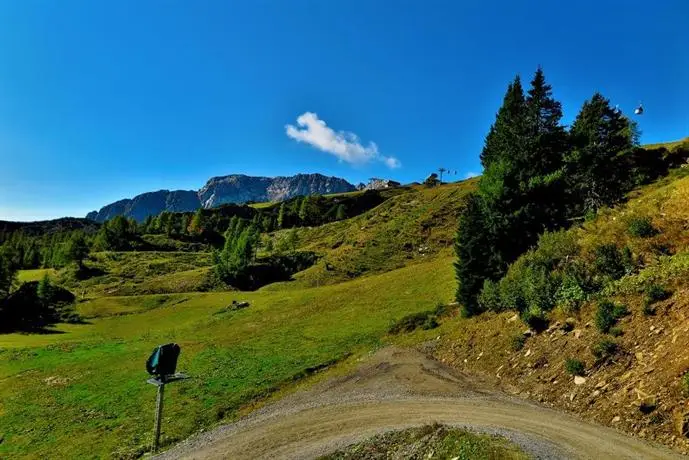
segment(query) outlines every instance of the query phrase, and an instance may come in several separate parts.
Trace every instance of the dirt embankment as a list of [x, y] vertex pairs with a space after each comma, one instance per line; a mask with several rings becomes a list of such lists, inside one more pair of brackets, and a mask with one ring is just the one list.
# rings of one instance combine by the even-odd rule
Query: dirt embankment
[[386, 431], [437, 422], [506, 436], [536, 458], [678, 458], [678, 454], [599, 425], [585, 422], [568, 415], [518, 399], [509, 397], [493, 389], [489, 383], [463, 374], [412, 350], [386, 348], [373, 356], [351, 375], [326, 381], [308, 390], [292, 395], [237, 422], [194, 437], [160, 456], [160, 459], [186, 458], [190, 459], [225, 458], [240, 459], [275, 458], [312, 458]]
[[[570, 326], [562, 317], [549, 330], [526, 338], [522, 350], [514, 350], [511, 340], [529, 329], [511, 313], [483, 315], [441, 337], [428, 351], [441, 361], [462, 372], [481, 376], [497, 385], [505, 392], [534, 400], [548, 406], [576, 413], [589, 420], [624, 431], [637, 437], [662, 443], [685, 453], [689, 452], [689, 402], [680, 382], [689, 365], [689, 290], [677, 290], [671, 298], [658, 304], [654, 316], [643, 315], [639, 296], [616, 299], [627, 305], [631, 313], [620, 320], [618, 326], [622, 333], [618, 338], [596, 331], [593, 305], [578, 314]], [[576, 379], [565, 370], [566, 359], [578, 359], [585, 365], [584, 375]], [[596, 348], [603, 342], [614, 343], [609, 352], [596, 356]]]

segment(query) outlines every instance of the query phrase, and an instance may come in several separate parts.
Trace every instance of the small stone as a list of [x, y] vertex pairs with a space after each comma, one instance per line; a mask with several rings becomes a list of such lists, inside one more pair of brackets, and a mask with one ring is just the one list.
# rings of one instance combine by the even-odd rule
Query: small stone
[[571, 393], [569, 397], [570, 401], [573, 401], [575, 397], [575, 394], [573, 393]]
[[650, 326], [650, 331], [654, 331], [655, 330], [655, 326], [653, 325]]
[[592, 393], [592, 397], [597, 397], [601, 394], [600, 390], [596, 390]]
[[581, 385], [585, 383], [587, 379], [585, 377], [579, 376], [574, 376], [574, 381], [575, 385]]
[[578, 339], [581, 335], [582, 334], [582, 330], [578, 329], [576, 329], [572, 332], [574, 333], [574, 337]]
[[534, 334], [534, 332], [530, 329], [528, 329], [523, 332], [524, 337], [532, 337]]
[[514, 314], [513, 316], [508, 319], [508, 322], [515, 322], [519, 319], [519, 315], [518, 314]]
[[612, 423], [616, 423], [620, 422], [621, 419], [620, 416], [616, 416], [612, 419]]
[[531, 355], [531, 349], [528, 349], [524, 356], [527, 357]]
[[603, 388], [606, 384], [606, 382], [607, 381], [603, 380], [599, 382], [598, 382], [595, 387], [597, 389]]

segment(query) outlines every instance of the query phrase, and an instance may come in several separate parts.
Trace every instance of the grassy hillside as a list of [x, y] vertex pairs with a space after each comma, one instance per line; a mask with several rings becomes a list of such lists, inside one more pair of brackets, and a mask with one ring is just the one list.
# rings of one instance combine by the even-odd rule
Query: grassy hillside
[[[405, 314], [434, 307], [438, 303], [450, 300], [453, 290], [453, 277], [449, 258], [440, 258], [426, 263], [337, 285], [303, 290], [289, 285], [271, 291], [248, 293], [177, 294], [164, 296], [102, 297], [79, 305], [80, 312], [89, 319], [87, 325], [60, 325], [54, 334], [36, 335], [9, 334], [0, 336], [0, 424], [4, 440], [0, 445], [0, 456], [19, 456], [73, 458], [92, 456], [136, 457], [146, 449], [152, 424], [155, 390], [145, 383], [144, 361], [155, 345], [175, 340], [183, 347], [179, 367], [189, 373], [194, 379], [170, 386], [167, 396], [164, 443], [180, 440], [202, 427], [232, 416], [244, 404], [304, 375], [357, 349], [375, 347], [391, 322]], [[249, 300], [250, 308], [231, 313], [225, 309], [232, 299]]]
[[[420, 186], [413, 186], [390, 198], [375, 208], [354, 218], [317, 227], [299, 229], [299, 244], [301, 249], [313, 251], [322, 256], [319, 264], [295, 276], [299, 283], [308, 286], [314, 286], [349, 280], [367, 273], [378, 273], [429, 260], [439, 254], [448, 254], [453, 244], [457, 219], [467, 194], [475, 189], [477, 178], [431, 188]], [[284, 237], [284, 231], [277, 233], [276, 238]]]

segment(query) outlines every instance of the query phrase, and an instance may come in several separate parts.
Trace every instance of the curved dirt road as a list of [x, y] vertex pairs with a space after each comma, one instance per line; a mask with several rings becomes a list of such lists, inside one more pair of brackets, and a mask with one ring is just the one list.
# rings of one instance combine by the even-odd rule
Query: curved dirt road
[[378, 353], [355, 373], [347, 377], [332, 380], [306, 391], [291, 396], [240, 421], [197, 436], [164, 453], [160, 458], [214, 459], [313, 458], [385, 431], [436, 422], [506, 435], [536, 458], [642, 458], [646, 459], [683, 458], [667, 449], [652, 445], [605, 427], [584, 422], [569, 415], [483, 389], [485, 384], [456, 373], [414, 351], [389, 348]]

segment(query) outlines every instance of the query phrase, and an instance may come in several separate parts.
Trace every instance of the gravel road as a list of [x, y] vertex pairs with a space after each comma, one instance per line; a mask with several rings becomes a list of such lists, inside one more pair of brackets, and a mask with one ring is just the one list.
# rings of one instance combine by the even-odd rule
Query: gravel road
[[658, 459], [684, 458], [669, 450], [626, 435], [609, 428], [582, 421], [572, 416], [522, 400], [506, 396], [478, 379], [461, 374], [415, 351], [391, 347], [381, 350], [362, 363], [359, 369], [346, 377], [335, 378], [285, 398], [237, 422], [197, 435], [157, 457], [161, 459], [310, 459], [383, 432], [436, 422], [506, 436], [535, 458]]

